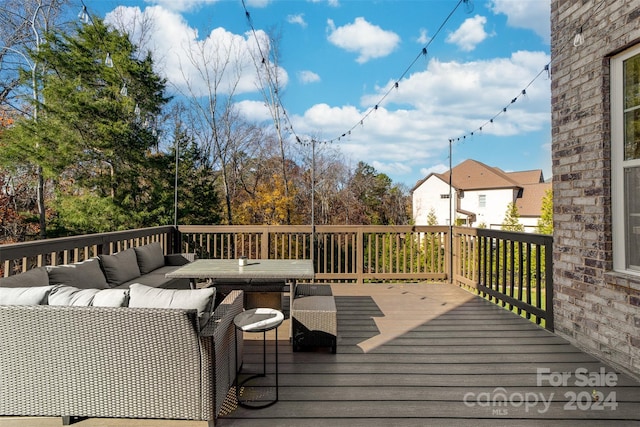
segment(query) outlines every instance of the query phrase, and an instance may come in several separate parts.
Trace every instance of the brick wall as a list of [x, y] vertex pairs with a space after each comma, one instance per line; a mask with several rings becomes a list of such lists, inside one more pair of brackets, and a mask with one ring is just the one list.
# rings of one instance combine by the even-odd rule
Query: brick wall
[[[554, 307], [556, 332], [578, 346], [615, 366], [640, 377], [640, 278], [612, 272], [613, 262], [611, 191], [611, 146], [609, 108], [609, 56], [640, 43], [640, 0], [551, 0], [552, 62], [552, 148], [554, 215]], [[573, 40], [577, 30], [582, 26], [585, 43], [579, 47], [574, 47]]]

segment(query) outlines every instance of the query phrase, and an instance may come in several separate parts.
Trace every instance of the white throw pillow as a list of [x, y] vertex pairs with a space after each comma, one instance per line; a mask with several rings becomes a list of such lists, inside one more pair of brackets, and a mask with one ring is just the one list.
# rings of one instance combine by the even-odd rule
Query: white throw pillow
[[127, 302], [129, 293], [129, 289], [101, 289], [95, 296], [93, 300], [92, 305], [98, 307], [125, 307], [129, 304]]
[[156, 288], [136, 283], [130, 285], [130, 296], [129, 307], [150, 308], [163, 308], [196, 309], [199, 315], [210, 312], [215, 300], [215, 295], [216, 289], [212, 287], [208, 288], [189, 290], [183, 290]]
[[0, 305], [39, 305], [46, 304], [48, 296], [54, 286], [36, 286], [34, 287], [16, 287], [14, 288], [0, 287]]
[[125, 307], [127, 301], [128, 289], [81, 289], [69, 286], [65, 286], [61, 285], [54, 288], [49, 295], [48, 300], [48, 305], [67, 306], [85, 306], [108, 307]]
[[91, 306], [95, 296], [99, 291], [99, 289], [81, 289], [70, 286], [61, 285], [55, 287], [49, 295], [48, 300], [48, 304], [52, 306]]

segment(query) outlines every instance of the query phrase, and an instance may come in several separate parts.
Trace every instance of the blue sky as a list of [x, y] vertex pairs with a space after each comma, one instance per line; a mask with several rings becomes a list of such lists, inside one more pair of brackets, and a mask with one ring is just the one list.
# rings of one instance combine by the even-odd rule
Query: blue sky
[[[549, 0], [345, 0], [244, 0], [256, 35], [247, 21], [242, 0], [87, 0], [88, 11], [129, 32], [135, 42], [152, 51], [160, 74], [168, 78], [171, 92], [183, 93], [188, 81], [191, 89], [199, 87], [194, 69], [190, 67], [189, 51], [220, 51], [221, 45], [238, 51], [237, 58], [248, 58], [246, 53], [266, 31], [276, 29], [281, 33], [279, 75], [283, 88], [281, 99], [297, 135], [303, 139], [314, 137], [341, 153], [352, 166], [362, 160], [410, 188], [430, 173], [449, 169], [449, 140], [453, 139], [453, 166], [470, 158], [507, 171], [542, 169], [546, 178], [551, 178], [550, 131], [550, 80], [544, 68], [549, 61]], [[237, 68], [243, 73], [236, 94], [239, 110], [249, 119], [269, 123], [262, 99], [256, 88], [255, 67], [245, 62]], [[141, 19], [154, 23], [150, 32], [139, 32]]]

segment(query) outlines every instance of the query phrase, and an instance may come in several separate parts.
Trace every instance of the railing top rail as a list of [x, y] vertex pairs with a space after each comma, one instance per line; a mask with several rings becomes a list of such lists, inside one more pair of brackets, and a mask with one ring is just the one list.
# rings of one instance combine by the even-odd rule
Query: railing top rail
[[455, 227], [454, 232], [458, 234], [466, 234], [475, 236], [495, 238], [497, 239], [517, 241], [542, 245], [548, 245], [553, 243], [553, 236], [551, 235], [538, 234], [522, 232], [499, 230], [476, 228], [478, 229], [463, 227]]
[[160, 226], [154, 227], [121, 231], [64, 237], [0, 245], [0, 262], [7, 260], [17, 259], [23, 257], [35, 256], [49, 252], [55, 252], [89, 246], [105, 244], [122, 240], [139, 238], [157, 234], [162, 234], [174, 231], [174, 226]]
[[[310, 225], [179, 225], [178, 230], [183, 233], [224, 232], [241, 232], [245, 233], [252, 232], [296, 232], [311, 233], [314, 228]], [[403, 233], [414, 232], [448, 232], [449, 228], [448, 226], [392, 225], [315, 225], [315, 231], [320, 233], [325, 232], [352, 232], [356, 231], [369, 232], [399, 232]]]

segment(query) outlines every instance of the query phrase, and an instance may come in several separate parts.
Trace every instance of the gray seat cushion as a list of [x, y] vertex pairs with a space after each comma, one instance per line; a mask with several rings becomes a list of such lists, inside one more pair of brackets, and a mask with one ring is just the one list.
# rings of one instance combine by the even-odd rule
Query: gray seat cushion
[[118, 288], [127, 288], [134, 283], [139, 283], [148, 286], [161, 288], [182, 289], [190, 289], [190, 284], [189, 279], [174, 279], [165, 277], [166, 273], [176, 270], [178, 266], [164, 266], [149, 273], [130, 280], [119, 285]]

